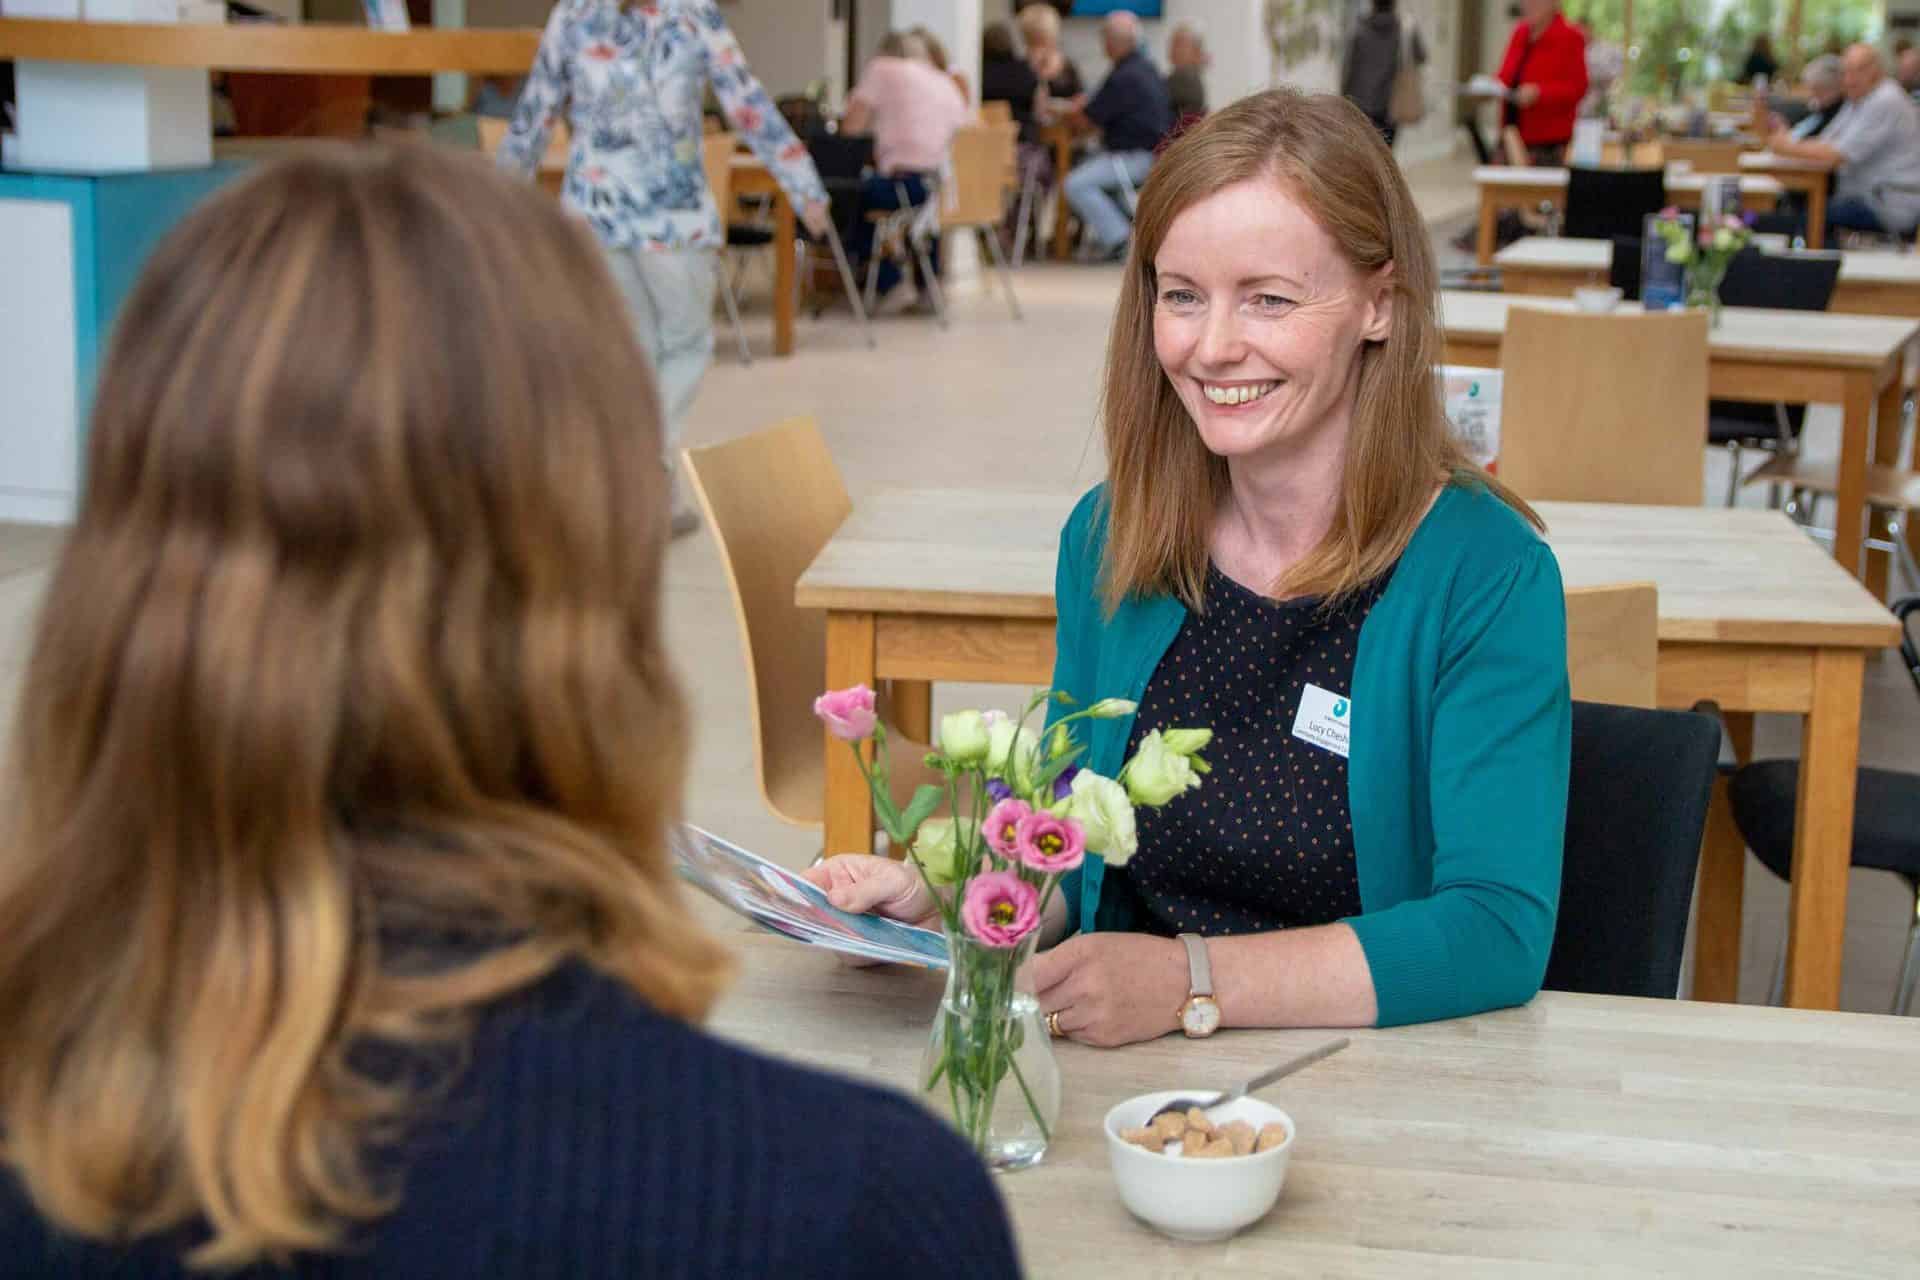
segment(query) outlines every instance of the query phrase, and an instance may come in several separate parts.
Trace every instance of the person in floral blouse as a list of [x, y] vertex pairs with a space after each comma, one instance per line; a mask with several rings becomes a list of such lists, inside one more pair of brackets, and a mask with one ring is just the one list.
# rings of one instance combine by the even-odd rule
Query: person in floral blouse
[[[531, 179], [555, 121], [565, 113], [572, 139], [563, 189], [563, 203], [587, 221], [604, 247], [640, 339], [655, 364], [663, 404], [666, 463], [671, 469], [684, 419], [711, 358], [718, 255], [725, 247], [724, 214], [715, 206], [704, 174], [702, 100], [709, 83], [733, 129], [770, 169], [813, 235], [824, 235], [827, 225], [827, 192], [807, 152], [752, 73], [714, 0], [662, 0], [623, 4], [616, 0], [560, 0], [553, 10], [497, 160], [502, 167]], [[675, 476], [673, 531], [684, 534], [698, 524]]]

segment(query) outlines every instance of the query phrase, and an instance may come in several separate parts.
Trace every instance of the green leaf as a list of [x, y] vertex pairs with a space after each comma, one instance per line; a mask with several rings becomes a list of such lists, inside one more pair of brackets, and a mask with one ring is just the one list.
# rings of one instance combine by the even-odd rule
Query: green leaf
[[1054, 758], [1040, 771], [1034, 782], [1033, 791], [1043, 797], [1049, 796], [1054, 783], [1076, 759], [1085, 753], [1085, 747], [1077, 744], [1064, 754]]
[[906, 810], [899, 819], [905, 833], [903, 838], [910, 839], [924, 821], [934, 812], [945, 797], [944, 789], [928, 784], [922, 784], [916, 791]]

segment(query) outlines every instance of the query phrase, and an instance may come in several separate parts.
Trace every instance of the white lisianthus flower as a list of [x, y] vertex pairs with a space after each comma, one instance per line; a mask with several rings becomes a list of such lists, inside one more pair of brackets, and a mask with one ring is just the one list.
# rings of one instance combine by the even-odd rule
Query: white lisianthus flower
[[1032, 730], [1019, 725], [1009, 717], [991, 724], [985, 772], [1006, 781], [1019, 794], [1027, 791], [1037, 771], [1036, 765], [1041, 740]]
[[1085, 713], [1091, 719], [1114, 719], [1133, 714], [1137, 709], [1137, 703], [1125, 699], [1115, 698], [1107, 698], [1093, 704]]
[[936, 885], [950, 885], [958, 878], [961, 844], [959, 825], [949, 818], [931, 818], [922, 823], [912, 845], [913, 855], [925, 871], [929, 881]]
[[1167, 750], [1182, 757], [1192, 757], [1209, 745], [1214, 734], [1211, 729], [1197, 729], [1177, 728], [1162, 731], [1161, 736]]
[[1114, 780], [1084, 769], [1073, 777], [1067, 816], [1079, 823], [1085, 834], [1087, 850], [1101, 854], [1109, 866], [1123, 866], [1137, 850], [1137, 831], [1134, 811], [1125, 789]]
[[985, 716], [977, 710], [965, 710], [942, 717], [939, 733], [939, 744], [941, 752], [954, 763], [966, 767], [978, 766], [986, 760], [991, 743], [990, 728]]
[[1137, 804], [1160, 807], [1186, 791], [1201, 786], [1201, 779], [1186, 756], [1170, 751], [1161, 733], [1155, 730], [1144, 737], [1136, 754], [1123, 770], [1128, 796]]

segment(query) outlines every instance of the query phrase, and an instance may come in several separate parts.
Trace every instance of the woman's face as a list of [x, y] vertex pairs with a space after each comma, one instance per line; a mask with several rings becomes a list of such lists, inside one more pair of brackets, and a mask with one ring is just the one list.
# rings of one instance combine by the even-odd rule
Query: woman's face
[[1220, 457], [1245, 459], [1296, 450], [1332, 431], [1346, 432], [1357, 393], [1359, 356], [1367, 340], [1384, 340], [1392, 327], [1390, 267], [1363, 276], [1345, 260], [1330, 237], [1275, 180], [1261, 178], [1229, 187], [1188, 208], [1174, 220], [1155, 258], [1154, 334], [1157, 357], [1208, 449]]

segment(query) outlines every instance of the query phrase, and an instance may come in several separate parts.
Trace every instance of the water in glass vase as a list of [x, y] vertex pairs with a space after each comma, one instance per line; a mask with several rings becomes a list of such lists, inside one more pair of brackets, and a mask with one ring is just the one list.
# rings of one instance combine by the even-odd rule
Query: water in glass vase
[[1013, 990], [1013, 976], [1032, 952], [1032, 941], [1013, 948], [988, 948], [967, 937], [948, 937], [952, 965], [920, 1068], [919, 1084], [926, 1101], [961, 1133], [991, 1169], [1012, 1171], [1039, 1163], [1050, 1143], [1061, 1105], [1061, 1077], [1037, 1002], [1031, 994]]

